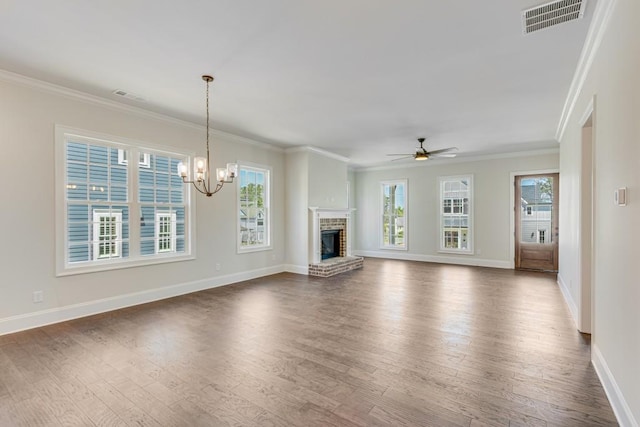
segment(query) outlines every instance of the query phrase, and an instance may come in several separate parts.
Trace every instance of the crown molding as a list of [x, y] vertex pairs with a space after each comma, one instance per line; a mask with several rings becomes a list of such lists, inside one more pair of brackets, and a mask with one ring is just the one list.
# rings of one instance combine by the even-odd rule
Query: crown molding
[[349, 158], [336, 154], [325, 150], [310, 146], [300, 146], [286, 149], [285, 152], [287, 154], [301, 152], [311, 152], [322, 155], [326, 157], [341, 161], [347, 163], [351, 162]]
[[602, 40], [607, 27], [616, 4], [618, 0], [597, 0], [596, 7], [574, 75], [571, 85], [564, 104], [556, 133], [556, 140], [561, 141], [563, 137], [570, 117], [574, 109]]
[[392, 165], [382, 166], [384, 165], [356, 167], [352, 168], [353, 172], [402, 169], [424, 167], [431, 165], [439, 165], [461, 163], [468, 163], [472, 162], [511, 158], [537, 156], [535, 155], [559, 154], [559, 147], [556, 148], [533, 150], [501, 153], [452, 158], [444, 159], [430, 159], [425, 162], [420, 162], [406, 163], [398, 165]]
[[[145, 118], [156, 120], [170, 124], [201, 131], [205, 131], [205, 126], [159, 113], [154, 112], [138, 107], [128, 105], [104, 98], [51, 83], [39, 80], [8, 71], [0, 69], [0, 81], [24, 86], [33, 89], [79, 101], [103, 107], [120, 112], [123, 112]], [[282, 153], [284, 150], [277, 146], [237, 135], [216, 129], [210, 128], [210, 134], [226, 140], [243, 143], [264, 149]]]

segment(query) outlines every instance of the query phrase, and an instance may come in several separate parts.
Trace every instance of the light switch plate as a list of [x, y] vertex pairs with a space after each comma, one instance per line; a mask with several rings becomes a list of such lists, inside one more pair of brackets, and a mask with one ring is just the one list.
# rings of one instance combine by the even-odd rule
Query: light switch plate
[[614, 203], [619, 206], [626, 206], [627, 202], [627, 188], [625, 187], [621, 187], [623, 188], [618, 188], [614, 193]]

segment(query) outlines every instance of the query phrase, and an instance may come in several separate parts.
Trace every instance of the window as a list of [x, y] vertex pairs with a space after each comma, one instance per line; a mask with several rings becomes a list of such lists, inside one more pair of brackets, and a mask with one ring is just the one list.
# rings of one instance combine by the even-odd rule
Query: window
[[400, 180], [398, 181], [389, 181], [381, 183], [381, 206], [382, 210], [381, 221], [381, 248], [390, 249], [407, 249], [407, 180]]
[[[139, 152], [139, 166], [150, 168], [150, 153]], [[127, 151], [123, 149], [118, 149], [118, 163], [122, 165], [127, 165], [128, 163], [127, 157], [128, 157]]]
[[472, 176], [445, 177], [439, 178], [440, 209], [440, 251], [446, 252], [465, 253], [473, 253], [472, 238]]
[[545, 234], [546, 230], [538, 230], [538, 243], [544, 244], [545, 242]]
[[116, 258], [120, 258], [122, 251], [122, 212], [118, 210], [113, 211], [97, 209], [93, 211], [93, 230], [92, 239], [93, 243], [92, 254], [92, 260]]
[[243, 252], [270, 249], [270, 214], [269, 210], [270, 188], [270, 169], [264, 166], [239, 164], [238, 207], [238, 251]]
[[169, 212], [158, 212], [156, 215], [156, 253], [167, 252], [176, 252], [176, 214]]
[[[190, 193], [177, 173], [178, 161], [189, 162], [189, 155], [163, 151], [150, 146], [107, 138], [97, 134], [56, 127], [56, 231], [57, 249], [56, 274], [61, 275], [73, 274], [161, 262], [191, 258], [188, 232], [190, 221]], [[140, 158], [136, 164], [129, 164], [126, 158]]]

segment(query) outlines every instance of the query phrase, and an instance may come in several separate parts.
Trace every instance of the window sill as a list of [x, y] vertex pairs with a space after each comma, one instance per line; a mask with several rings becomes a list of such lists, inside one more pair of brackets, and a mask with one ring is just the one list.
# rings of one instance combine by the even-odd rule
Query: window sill
[[150, 259], [140, 258], [123, 261], [117, 261], [91, 262], [86, 262], [81, 264], [58, 269], [56, 272], [56, 277], [70, 276], [75, 275], [107, 271], [138, 267], [184, 261], [194, 260], [195, 256], [191, 254], [185, 255], [168, 256], [158, 255], [154, 256]]
[[237, 253], [239, 254], [250, 253], [266, 251], [272, 250], [272, 247], [273, 246], [270, 245], [266, 246], [246, 247], [239, 248], [237, 249]]
[[448, 249], [450, 250], [445, 249], [441, 249], [436, 252], [446, 254], [469, 255], [474, 255], [474, 254], [473, 250], [456, 250]]
[[382, 250], [404, 251], [406, 251], [409, 249], [405, 246], [400, 247], [396, 246], [380, 246], [379, 249]]

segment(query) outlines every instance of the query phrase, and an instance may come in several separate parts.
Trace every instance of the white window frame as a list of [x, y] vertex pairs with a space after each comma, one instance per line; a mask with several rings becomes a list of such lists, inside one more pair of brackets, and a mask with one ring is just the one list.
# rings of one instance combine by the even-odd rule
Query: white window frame
[[[139, 157], [142, 153], [146, 153], [150, 163], [150, 155], [154, 154], [176, 158], [191, 166], [191, 159], [195, 157], [195, 153], [125, 138], [79, 129], [55, 125], [55, 196], [56, 276], [65, 276], [156, 264], [189, 260], [195, 259], [195, 206], [192, 202], [195, 195], [191, 186], [185, 187], [183, 195], [185, 215], [184, 224], [184, 251], [169, 253], [164, 252], [156, 255], [141, 255], [140, 221], [134, 220], [140, 211], [141, 204], [138, 200], [139, 189], [138, 185], [138, 168], [147, 166], [127, 163], [127, 186], [128, 200], [124, 202], [109, 202], [104, 205], [128, 206], [128, 257], [122, 257], [122, 246], [118, 247], [120, 257], [116, 257], [94, 260], [91, 253], [87, 261], [69, 262], [68, 231], [67, 171], [66, 150], [68, 141], [99, 145], [125, 151], [135, 158]], [[88, 244], [95, 244], [92, 234]], [[122, 228], [118, 234], [122, 237]]]
[[[147, 168], [150, 168], [151, 163], [150, 160], [150, 152], [139, 152], [139, 166]], [[128, 151], [125, 149], [118, 149], [118, 163], [122, 165], [128, 165]]]
[[[408, 230], [409, 204], [408, 200], [409, 196], [408, 181], [407, 179], [402, 179], [398, 180], [388, 180], [380, 182], [380, 195], [379, 206], [380, 212], [378, 217], [379, 221], [378, 227], [379, 233], [379, 244], [380, 249], [391, 250], [399, 250], [404, 251], [408, 250], [408, 237], [409, 235]], [[384, 237], [384, 221], [385, 187], [401, 185], [404, 187], [404, 198], [403, 233], [403, 243], [394, 245], [389, 244], [385, 244]]]
[[[122, 254], [122, 211], [118, 210], [102, 209], [94, 209], [92, 217], [93, 221], [92, 234], [92, 258], [94, 261], [118, 258], [121, 258]], [[115, 251], [106, 256], [100, 256], [100, 246], [104, 244], [100, 239], [101, 237], [101, 218], [114, 218], [115, 222], [115, 241], [113, 242], [115, 245]]]
[[[438, 252], [445, 253], [474, 255], [474, 219], [473, 208], [474, 204], [473, 197], [474, 193], [473, 182], [473, 174], [466, 175], [446, 176], [438, 176], [438, 197], [439, 201], [438, 222], [439, 247]], [[467, 241], [467, 248], [447, 248], [445, 242], [445, 231], [458, 231], [458, 243], [462, 238], [462, 233], [461, 229], [454, 229], [448, 230], [445, 226], [445, 217], [450, 216], [468, 216], [466, 237]], [[445, 197], [444, 192], [446, 182], [457, 182], [463, 180], [468, 180], [468, 203], [467, 214], [464, 213], [464, 201], [459, 207], [460, 212], [454, 212], [455, 201], [462, 200], [465, 198], [453, 197]], [[450, 207], [451, 213], [444, 214], [445, 204]]]
[[[249, 162], [238, 162], [238, 178], [236, 178], [237, 186], [237, 193], [236, 197], [237, 205], [236, 215], [237, 219], [237, 254], [247, 253], [270, 250], [272, 249], [271, 238], [271, 214], [270, 205], [272, 181], [272, 168], [266, 165], [257, 164]], [[241, 216], [241, 195], [240, 172], [246, 170], [258, 172], [265, 174], [265, 181], [263, 201], [265, 216], [263, 219], [264, 233], [263, 244], [253, 245], [243, 245], [243, 236]]]
[[[172, 253], [176, 252], [176, 242], [177, 238], [176, 231], [176, 213], [168, 211], [157, 211], [155, 221], [155, 250], [156, 254], [163, 253]], [[161, 236], [161, 227], [165, 219], [169, 219], [170, 228], [168, 236]], [[168, 237], [169, 245], [169, 249], [161, 249], [161, 242]]]

